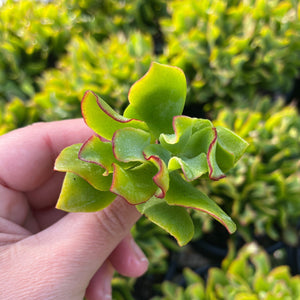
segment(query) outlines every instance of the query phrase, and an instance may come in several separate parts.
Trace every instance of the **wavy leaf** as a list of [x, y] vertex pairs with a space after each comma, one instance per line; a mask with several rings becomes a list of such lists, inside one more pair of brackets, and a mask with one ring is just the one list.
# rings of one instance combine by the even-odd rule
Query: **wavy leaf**
[[218, 137], [217, 144], [216, 155], [218, 163], [223, 172], [225, 172], [232, 168], [237, 161], [239, 160], [246, 150], [249, 145], [247, 142], [230, 130], [220, 126], [216, 126], [217, 134], [217, 139]]
[[146, 122], [154, 136], [158, 138], [161, 133], [171, 134], [173, 130], [172, 125], [173, 117], [182, 113], [185, 101], [186, 93], [186, 81], [184, 73], [178, 68], [156, 63], [152, 63], [147, 73], [131, 87], [128, 97], [130, 104], [124, 113], [124, 116], [132, 118], [136, 118]]
[[115, 157], [120, 161], [124, 162], [137, 161], [144, 162], [145, 158], [143, 152], [146, 146], [150, 145], [151, 137], [150, 133], [144, 131], [139, 129], [127, 127], [116, 131], [114, 134], [112, 141], [113, 152]]
[[102, 209], [109, 205], [116, 197], [113, 193], [105, 191], [100, 191], [94, 188], [87, 182], [83, 179], [75, 174], [71, 173], [67, 173], [64, 180], [60, 196], [56, 206], [56, 208], [69, 212], [94, 212]]
[[78, 154], [82, 144], [74, 144], [64, 149], [57, 158], [55, 164], [55, 170], [60, 171], [66, 172], [70, 172], [74, 173], [83, 178], [88, 182], [96, 189], [102, 191], [108, 191], [112, 183], [112, 175], [108, 176], [103, 176], [105, 169], [99, 165], [90, 163], [83, 161], [78, 158]]
[[173, 119], [173, 126], [174, 134], [161, 134], [159, 138], [161, 144], [168, 150], [174, 154], [177, 154], [183, 151], [188, 141], [192, 134], [196, 131], [200, 131], [207, 127], [212, 127], [212, 123], [208, 120], [193, 118], [185, 116], [175, 116]]
[[122, 128], [127, 127], [139, 128], [147, 131], [148, 129], [146, 124], [142, 121], [134, 119], [129, 119], [122, 116], [117, 113], [103, 100], [97, 95], [91, 91], [87, 91], [84, 95], [81, 104], [81, 108], [83, 117], [86, 123], [95, 133], [104, 138], [108, 140], [111, 140], [115, 131]]
[[164, 200], [154, 197], [145, 203], [136, 206], [139, 211], [143, 214], [151, 221], [159, 226], [165, 230], [170, 234], [175, 237], [179, 245], [182, 246], [188, 243], [192, 239], [194, 232], [194, 226], [190, 216], [187, 211], [183, 207], [175, 206], [171, 206], [167, 204]]
[[236, 229], [236, 225], [228, 215], [212, 200], [206, 195], [186, 181], [177, 173], [174, 172], [170, 174], [170, 186], [165, 198], [166, 202], [170, 205], [174, 205], [181, 206], [189, 208], [193, 208], [204, 212], [210, 215], [225, 226], [230, 233], [233, 233]]
[[208, 165], [206, 155], [205, 153], [202, 153], [197, 156], [193, 158], [189, 159], [190, 158], [182, 158], [174, 156], [169, 160], [168, 169], [171, 171], [175, 170], [180, 169], [183, 171], [184, 176], [187, 181], [192, 181], [200, 177], [204, 174], [208, 172]]
[[144, 202], [150, 199], [156, 192], [158, 188], [153, 179], [157, 172], [157, 168], [151, 163], [148, 162], [132, 169], [125, 170], [120, 166], [114, 163], [113, 182], [111, 188], [112, 192], [124, 198], [130, 203], [136, 205]]

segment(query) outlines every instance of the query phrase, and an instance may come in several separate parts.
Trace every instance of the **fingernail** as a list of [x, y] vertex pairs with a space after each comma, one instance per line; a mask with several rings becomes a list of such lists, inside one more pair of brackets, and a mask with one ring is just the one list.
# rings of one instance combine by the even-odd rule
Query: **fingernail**
[[112, 298], [111, 294], [106, 294], [104, 297], [105, 300], [112, 300]]

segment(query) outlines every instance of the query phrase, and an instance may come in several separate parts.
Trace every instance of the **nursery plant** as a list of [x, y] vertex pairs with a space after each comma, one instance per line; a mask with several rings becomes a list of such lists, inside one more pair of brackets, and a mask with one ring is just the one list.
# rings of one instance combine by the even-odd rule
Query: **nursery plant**
[[272, 267], [268, 254], [255, 243], [249, 243], [236, 253], [232, 247], [228, 256], [224, 259], [220, 268], [214, 267], [209, 270], [208, 277], [206, 282], [195, 272], [187, 268], [183, 271], [186, 285], [185, 287], [179, 285], [171, 282], [163, 282], [162, 289], [163, 296], [158, 296], [151, 299], [154, 300], [219, 300], [263, 300], [277, 300], [281, 299], [290, 300], [299, 299], [300, 295], [300, 275], [292, 276], [288, 267], [284, 265], [275, 267]]
[[[299, 242], [299, 231], [300, 201], [300, 166], [299, 162], [300, 156], [300, 118], [296, 108], [292, 105], [286, 106], [280, 98], [273, 102], [268, 98], [260, 98], [260, 107], [255, 110], [243, 109], [231, 109], [225, 108], [219, 112], [214, 124], [228, 127], [249, 142], [250, 146], [238, 164], [228, 172], [227, 177], [218, 182], [212, 182], [200, 183], [201, 188], [225, 210], [229, 213], [237, 225], [239, 234], [246, 241], [263, 238], [262, 242], [266, 245], [267, 239], [271, 242], [282, 241], [287, 244], [296, 246]], [[215, 228], [205, 216], [204, 226], [208, 232], [213, 232]]]
[[189, 0], [183, 1], [175, 0], [168, 3], [168, 8], [171, 18], [161, 19], [162, 30], [165, 35], [166, 43], [164, 58], [167, 63], [178, 66], [183, 69], [190, 83], [189, 95], [188, 99], [194, 102], [211, 104], [219, 99], [228, 103], [243, 105], [248, 107], [256, 93], [287, 93], [292, 88], [293, 80], [299, 73], [300, 51], [299, 34], [300, 30], [299, 13], [299, 6], [298, 1], [289, 0], [281, 1], [256, 0], [242, 1], [213, 0], [197, 1]]
[[152, 56], [153, 48], [151, 44], [151, 37], [137, 32], [131, 32], [127, 37], [123, 34], [111, 34], [110, 39], [99, 43], [92, 37], [84, 37], [77, 36], [73, 37], [68, 46], [66, 55], [62, 57], [56, 69], [52, 69], [45, 72], [38, 82], [40, 90], [32, 99], [32, 105], [37, 107], [41, 120], [47, 121], [79, 117], [81, 114], [80, 104], [82, 96], [86, 90], [90, 89], [104, 98], [109, 105], [119, 112], [124, 109], [123, 105], [127, 102], [127, 95], [129, 87], [146, 72], [152, 60]]
[[184, 245], [192, 239], [195, 227], [189, 214], [190, 209], [200, 210], [209, 214], [225, 226], [230, 233], [235, 232], [236, 226], [229, 216], [213, 201], [209, 197], [194, 186], [196, 180], [204, 176], [213, 180], [218, 180], [224, 177], [226, 171], [233, 167], [246, 150], [248, 143], [231, 131], [221, 126], [214, 127], [210, 120], [193, 118], [181, 115], [184, 107], [187, 86], [184, 73], [178, 68], [156, 63], [152, 63], [147, 73], [131, 87], [128, 96], [129, 104], [122, 115], [118, 114], [102, 99], [92, 91], [87, 91], [82, 99], [81, 108], [84, 121], [95, 132], [86, 142], [69, 146], [62, 151], [55, 162], [55, 170], [67, 172], [57, 205], [59, 209], [75, 212], [87, 212], [101, 210], [110, 204], [117, 195], [133, 205], [150, 220], [164, 229], [177, 239], [178, 245]]

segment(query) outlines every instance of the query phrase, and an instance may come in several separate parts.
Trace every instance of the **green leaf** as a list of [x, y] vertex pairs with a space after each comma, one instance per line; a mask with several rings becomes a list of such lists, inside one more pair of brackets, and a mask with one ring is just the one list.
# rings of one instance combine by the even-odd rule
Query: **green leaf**
[[184, 73], [178, 68], [156, 63], [152, 63], [148, 72], [138, 81], [131, 87], [128, 98], [130, 103], [123, 116], [139, 119], [146, 122], [154, 136], [158, 138], [161, 133], [169, 134], [173, 132], [172, 123], [173, 117], [182, 113], [184, 107], [186, 94], [186, 81]]
[[125, 118], [114, 111], [107, 103], [94, 93], [91, 91], [87, 91], [84, 96], [82, 100], [81, 106], [82, 112], [83, 117], [87, 125], [97, 134], [106, 139], [111, 140], [115, 131], [122, 128], [127, 127], [139, 128], [148, 131], [147, 125], [143, 122], [139, 120]]
[[214, 137], [211, 143], [210, 143], [207, 155], [207, 158], [209, 170], [209, 175], [210, 179], [214, 180], [218, 180], [225, 177], [225, 175], [218, 165], [216, 157], [217, 141], [217, 132], [216, 128], [212, 128], [214, 136]]
[[212, 127], [212, 123], [208, 120], [192, 118], [185, 116], [175, 116], [173, 119], [174, 134], [161, 134], [159, 138], [160, 142], [164, 147], [164, 148], [168, 150], [174, 154], [177, 154], [183, 151], [189, 139], [194, 132], [199, 131], [203, 129], [208, 127]]
[[155, 183], [159, 188], [154, 195], [159, 198], [164, 198], [167, 191], [169, 187], [169, 173], [164, 161], [157, 156], [152, 155], [148, 157], [146, 155], [146, 157], [148, 161], [153, 163], [157, 168], [159, 170], [153, 178], [153, 180]]
[[179, 245], [182, 246], [188, 243], [192, 239], [194, 232], [194, 227], [191, 218], [186, 210], [182, 207], [174, 206], [170, 206], [162, 199], [152, 197], [150, 200], [143, 204], [137, 205], [137, 209], [143, 214], [151, 221], [159, 226], [165, 230], [170, 234], [175, 237]]
[[75, 174], [71, 173], [67, 173], [64, 180], [60, 196], [56, 206], [56, 208], [66, 211], [71, 212], [94, 212], [102, 209], [109, 205], [116, 197], [113, 193], [105, 191], [100, 191], [94, 188], [87, 182], [83, 179]]
[[233, 233], [236, 229], [236, 225], [228, 215], [212, 200], [206, 195], [189, 183], [184, 180], [178, 173], [172, 172], [170, 175], [170, 184], [169, 189], [165, 197], [166, 202], [171, 205], [183, 206], [189, 208], [193, 208], [204, 212], [210, 215], [218, 221], [225, 226], [229, 233]]
[[146, 146], [150, 145], [151, 137], [150, 133], [144, 131], [139, 129], [127, 127], [122, 129], [117, 130], [114, 135], [112, 141], [113, 151], [115, 156], [118, 160], [123, 162], [138, 161], [143, 162], [146, 160], [144, 156], [143, 151]]
[[94, 135], [85, 142], [81, 148], [79, 152], [79, 156], [80, 160], [81, 160], [92, 163], [97, 164], [105, 169], [104, 175], [106, 176], [113, 171], [113, 167], [112, 164], [117, 162], [117, 159], [114, 157], [112, 149], [112, 143], [109, 141], [102, 141], [99, 137]]
[[130, 203], [135, 205], [146, 201], [150, 199], [156, 192], [158, 188], [153, 179], [157, 172], [157, 168], [151, 163], [147, 162], [135, 168], [126, 170], [117, 164], [114, 164], [113, 181], [111, 188], [112, 192], [124, 198]]
[[237, 161], [239, 160], [246, 150], [249, 145], [247, 142], [230, 130], [220, 126], [216, 126], [217, 134], [217, 146], [216, 153], [218, 164], [224, 173], [225, 172], [232, 168]]
[[96, 164], [83, 161], [78, 158], [78, 154], [82, 145], [83, 144], [74, 144], [64, 149], [57, 158], [55, 162], [55, 170], [60, 171], [66, 172], [70, 172], [74, 173], [83, 178], [88, 182], [96, 189], [103, 191], [108, 191], [112, 183], [112, 175], [107, 176], [103, 176], [105, 170], [101, 166]]
[[193, 158], [189, 159], [190, 158], [182, 158], [174, 156], [169, 160], [168, 169], [171, 171], [181, 168], [183, 172], [184, 176], [187, 181], [192, 181], [198, 178], [204, 174], [208, 172], [208, 165], [205, 153], [202, 153], [197, 156]]

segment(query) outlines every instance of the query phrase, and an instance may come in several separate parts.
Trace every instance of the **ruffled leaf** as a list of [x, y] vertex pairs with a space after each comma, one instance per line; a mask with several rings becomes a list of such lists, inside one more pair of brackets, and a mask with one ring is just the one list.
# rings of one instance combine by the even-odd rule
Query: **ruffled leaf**
[[55, 170], [60, 171], [66, 172], [70, 172], [74, 173], [83, 178], [88, 182], [96, 189], [102, 191], [109, 191], [112, 181], [112, 175], [108, 176], [102, 176], [105, 170], [99, 165], [83, 161], [78, 158], [78, 154], [82, 144], [74, 144], [64, 149], [57, 158], [55, 164]]
[[205, 153], [202, 153], [197, 156], [193, 158], [189, 159], [190, 158], [182, 158], [174, 156], [169, 160], [168, 169], [171, 171], [175, 170], [180, 169], [183, 171], [184, 176], [187, 181], [192, 181], [200, 177], [204, 174], [208, 172], [208, 165], [206, 155]]
[[148, 130], [147, 126], [144, 122], [139, 120], [126, 118], [120, 115], [116, 112], [103, 100], [97, 95], [91, 91], [87, 91], [84, 96], [81, 103], [81, 108], [83, 117], [86, 123], [95, 133], [104, 138], [111, 141], [113, 135], [115, 131], [122, 128], [127, 127], [139, 128], [147, 131]]
[[157, 139], [161, 133], [171, 134], [173, 130], [172, 125], [172, 121], [173, 117], [182, 113], [184, 106], [186, 94], [186, 81], [184, 73], [178, 68], [156, 63], [152, 63], [148, 72], [138, 81], [131, 87], [128, 98], [130, 103], [123, 116], [139, 119], [145, 122]]
[[94, 212], [102, 209], [109, 205], [115, 198], [115, 196], [113, 193], [106, 191], [100, 191], [94, 188], [87, 182], [83, 179], [75, 174], [71, 173], [67, 173], [64, 180], [60, 196], [56, 206], [56, 208], [69, 212]]
[[158, 190], [156, 191], [155, 196], [159, 198], [164, 198], [167, 191], [169, 187], [169, 173], [167, 167], [162, 159], [161, 159], [157, 156], [150, 156], [145, 158], [149, 161], [153, 163], [157, 168], [159, 170], [153, 178], [154, 183], [158, 186]]
[[212, 128], [213, 132], [213, 139], [209, 146], [208, 152], [207, 154], [207, 158], [209, 170], [209, 175], [210, 179], [214, 180], [218, 180], [225, 177], [225, 175], [219, 166], [217, 162], [216, 155], [217, 144], [217, 140], [218, 136], [217, 137], [217, 132], [216, 128]]
[[151, 221], [159, 226], [165, 230], [170, 234], [176, 238], [178, 244], [182, 246], [186, 244], [192, 239], [194, 232], [194, 226], [190, 216], [187, 211], [183, 207], [175, 206], [169, 206], [164, 200], [154, 197], [145, 203], [137, 205], [137, 209], [143, 214]]
[[161, 144], [168, 150], [174, 154], [177, 154], [183, 151], [188, 141], [191, 136], [195, 131], [199, 131], [207, 127], [212, 127], [212, 123], [208, 120], [192, 118], [185, 116], [177, 116], [173, 118], [173, 126], [174, 134], [161, 134], [159, 139]]
[[233, 233], [236, 229], [236, 225], [228, 215], [212, 200], [206, 195], [189, 183], [184, 180], [178, 173], [170, 173], [170, 186], [165, 198], [166, 202], [170, 205], [174, 205], [181, 206], [188, 208], [193, 208], [204, 212], [210, 215], [225, 226], [229, 233]]
[[144, 162], [145, 160], [143, 152], [146, 146], [150, 145], [151, 139], [151, 134], [142, 130], [128, 127], [116, 131], [113, 137], [112, 142], [113, 149], [114, 155], [118, 160], [124, 162], [137, 161]]
[[132, 169], [125, 170], [120, 166], [114, 163], [113, 182], [111, 188], [112, 192], [124, 198], [130, 203], [136, 205], [144, 202], [150, 199], [157, 191], [158, 187], [153, 180], [153, 178], [157, 172], [157, 168], [152, 164], [147, 162], [139, 166]]
[[223, 127], [219, 126], [216, 127], [218, 140], [217, 145], [216, 153], [218, 164], [224, 173], [225, 172], [232, 168], [237, 161], [239, 160], [246, 150], [249, 145], [247, 142], [230, 130]]

